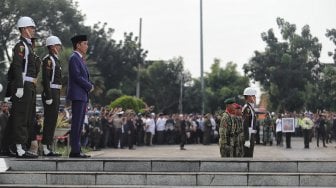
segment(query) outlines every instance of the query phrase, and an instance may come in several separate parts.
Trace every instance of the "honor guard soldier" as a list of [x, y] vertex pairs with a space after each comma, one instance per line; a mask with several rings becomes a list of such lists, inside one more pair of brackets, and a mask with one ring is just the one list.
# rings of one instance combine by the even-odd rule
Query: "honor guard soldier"
[[232, 116], [233, 116], [235, 112], [235, 108], [234, 105], [235, 101], [233, 98], [229, 98], [224, 101], [226, 105], [226, 109], [222, 116], [219, 129], [219, 136], [220, 136], [219, 140], [219, 144], [221, 157], [233, 157], [233, 147], [234, 145], [233, 141], [232, 132], [234, 125], [234, 120]]
[[256, 129], [256, 114], [254, 110], [254, 105], [256, 101], [256, 90], [253, 88], [249, 87], [245, 89], [243, 93], [246, 103], [243, 108], [243, 118], [244, 138], [245, 139], [244, 146], [244, 157], [253, 157], [255, 139]]
[[32, 128], [32, 119], [34, 102], [36, 99], [36, 89], [37, 75], [39, 70], [40, 62], [39, 58], [35, 54], [32, 47], [32, 43], [31, 39], [34, 38], [36, 25], [31, 17], [21, 17], [18, 21], [17, 26], [19, 29], [21, 35], [19, 40], [14, 47], [13, 52], [13, 59], [8, 72], [8, 83], [6, 97], [10, 97], [12, 102], [12, 107], [9, 119], [11, 129], [11, 141], [16, 147], [16, 156], [20, 158], [36, 158], [38, 155], [26, 151], [24, 146], [28, 143], [28, 138]]
[[43, 137], [41, 142], [43, 147], [43, 156], [60, 156], [62, 155], [51, 151], [51, 145], [52, 145], [58, 116], [60, 101], [60, 91], [62, 87], [62, 78], [60, 61], [58, 56], [62, 48], [62, 44], [59, 38], [55, 36], [51, 36], [46, 39], [46, 47], [48, 48], [49, 54], [43, 58], [42, 73], [42, 83], [43, 87], [42, 98], [44, 108]]

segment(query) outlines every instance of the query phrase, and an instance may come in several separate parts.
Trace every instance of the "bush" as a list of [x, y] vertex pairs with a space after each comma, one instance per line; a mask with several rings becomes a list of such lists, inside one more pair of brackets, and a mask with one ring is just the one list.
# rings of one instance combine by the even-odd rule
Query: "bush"
[[137, 113], [142, 109], [146, 107], [146, 103], [144, 102], [140, 99], [135, 97], [129, 96], [123, 95], [125, 96], [122, 96], [113, 101], [110, 105], [110, 108], [114, 108], [119, 107], [123, 108], [123, 110], [130, 109], [134, 110]]

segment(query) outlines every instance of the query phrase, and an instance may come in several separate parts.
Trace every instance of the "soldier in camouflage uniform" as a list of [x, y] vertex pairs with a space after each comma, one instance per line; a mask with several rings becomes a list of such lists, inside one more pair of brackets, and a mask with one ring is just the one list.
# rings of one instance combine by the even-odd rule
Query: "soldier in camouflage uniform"
[[219, 140], [219, 144], [221, 157], [233, 157], [234, 140], [233, 137], [233, 128], [235, 127], [233, 117], [235, 111], [234, 108], [234, 103], [235, 103], [234, 99], [230, 98], [225, 100], [226, 105], [226, 109], [222, 116], [219, 129], [219, 136], [220, 136]]
[[273, 128], [272, 124], [273, 122], [269, 114], [270, 113], [267, 113], [265, 118], [262, 123], [263, 123], [263, 144], [266, 145], [268, 143], [270, 143], [270, 146], [272, 146], [272, 138]]
[[235, 118], [234, 118], [236, 126], [236, 134], [235, 132], [236, 137], [235, 150], [235, 154], [234, 152], [235, 157], [243, 157], [244, 155], [244, 136], [242, 120], [242, 108], [240, 104], [235, 103]]

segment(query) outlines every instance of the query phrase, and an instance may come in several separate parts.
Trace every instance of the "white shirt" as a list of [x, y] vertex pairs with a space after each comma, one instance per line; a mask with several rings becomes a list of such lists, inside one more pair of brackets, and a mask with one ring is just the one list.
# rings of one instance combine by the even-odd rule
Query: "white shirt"
[[159, 117], [156, 123], [156, 130], [159, 131], [164, 131], [165, 129], [166, 119], [164, 118]]
[[150, 118], [149, 118], [147, 119], [146, 120], [146, 124], [147, 128], [146, 128], [145, 132], [151, 132], [153, 136], [155, 133], [155, 123], [154, 119]]
[[281, 132], [282, 130], [282, 120], [278, 118], [276, 121], [276, 132]]

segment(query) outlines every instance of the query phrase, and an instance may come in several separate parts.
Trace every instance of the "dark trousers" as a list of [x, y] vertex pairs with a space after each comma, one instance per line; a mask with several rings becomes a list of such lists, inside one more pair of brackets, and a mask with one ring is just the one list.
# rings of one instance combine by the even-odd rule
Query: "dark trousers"
[[33, 109], [34, 111], [33, 107], [34, 101], [36, 97], [36, 93], [34, 84], [30, 82], [25, 82], [24, 85], [24, 94], [21, 98], [17, 98], [15, 95], [11, 97], [12, 103], [12, 107], [9, 119], [10, 118], [11, 125], [12, 129], [12, 135], [11, 139], [13, 144], [27, 144], [30, 131], [33, 127], [32, 122]]
[[289, 132], [287, 132], [285, 133], [286, 139], [286, 148], [291, 148], [291, 134], [293, 133]]
[[276, 132], [276, 136], [277, 146], [283, 145], [282, 144], [282, 132]]
[[47, 100], [43, 95], [42, 98], [44, 109], [44, 113], [43, 132], [43, 137], [41, 143], [45, 145], [51, 145], [53, 141], [54, 135], [55, 130], [58, 116], [60, 101], [60, 90], [58, 89], [51, 89], [52, 103], [53, 104], [48, 105], [44, 102]]
[[326, 138], [326, 134], [325, 131], [321, 130], [317, 131], [317, 146], [319, 146], [319, 141], [321, 136], [323, 142], [323, 146], [326, 146], [325, 142]]
[[184, 146], [186, 142], [186, 132], [181, 132], [180, 135], [180, 148], [184, 148]]
[[72, 119], [71, 126], [70, 137], [71, 153], [80, 153], [81, 149], [80, 139], [84, 121], [87, 104], [86, 102], [82, 101], [75, 100], [73, 101], [72, 102]]
[[141, 146], [144, 145], [144, 131], [139, 129], [137, 131], [137, 146]]
[[304, 144], [304, 148], [309, 148], [310, 134], [310, 130], [308, 129], [303, 129]]
[[152, 135], [152, 133], [150, 132], [146, 132], [145, 135], [146, 133], [145, 138], [145, 145], [150, 146], [151, 143], [150, 142]]
[[164, 138], [164, 131], [157, 131], [157, 144], [161, 145], [162, 144], [163, 144], [165, 139]]
[[120, 141], [120, 148], [123, 148], [124, 147], [123, 142], [122, 129], [120, 128], [115, 128], [114, 131], [115, 129], [114, 134], [114, 148], [118, 148], [118, 144]]
[[255, 139], [255, 135], [257, 134], [253, 133], [250, 135], [250, 147], [248, 148], [244, 146], [244, 157], [253, 157], [254, 149]]
[[124, 134], [127, 135], [127, 142], [129, 149], [132, 149], [133, 148], [134, 140], [134, 134], [132, 131], [131, 133], [127, 134], [129, 133]]
[[103, 128], [102, 143], [102, 147], [104, 148], [113, 146], [112, 145], [112, 141], [111, 141], [113, 130], [113, 128], [109, 126], [104, 125]]

